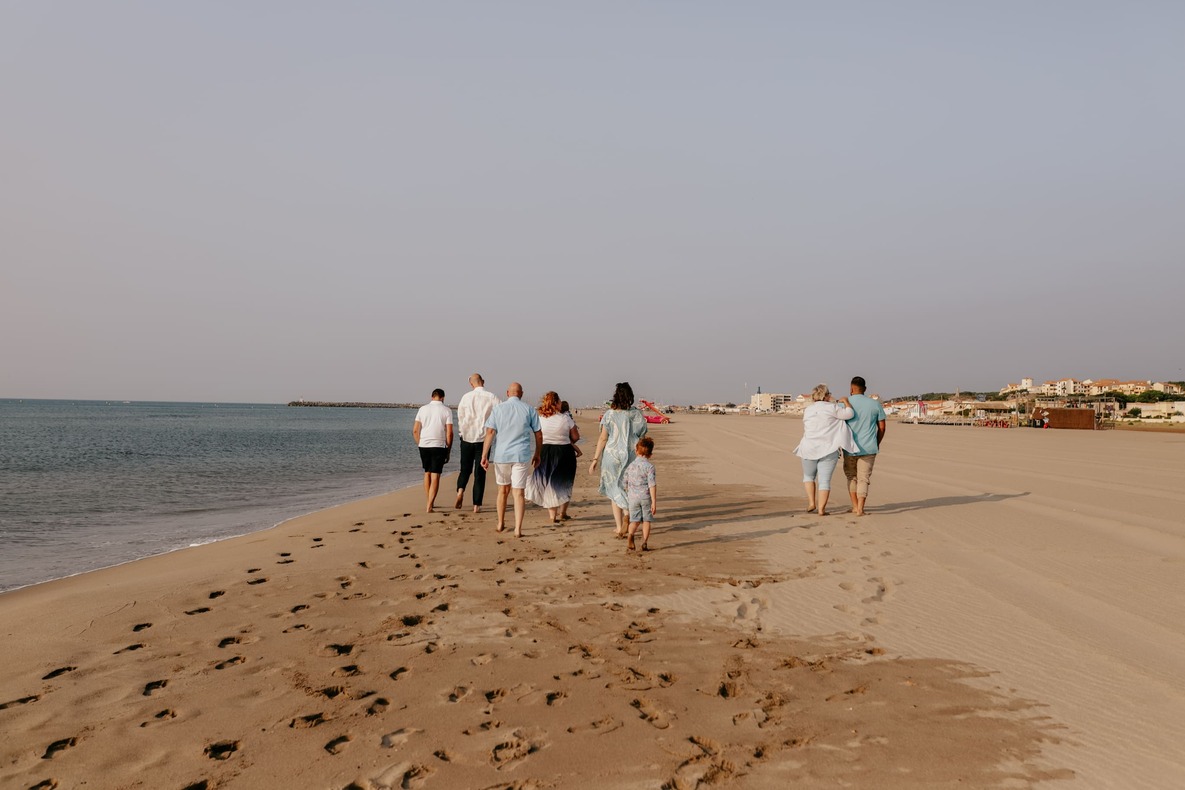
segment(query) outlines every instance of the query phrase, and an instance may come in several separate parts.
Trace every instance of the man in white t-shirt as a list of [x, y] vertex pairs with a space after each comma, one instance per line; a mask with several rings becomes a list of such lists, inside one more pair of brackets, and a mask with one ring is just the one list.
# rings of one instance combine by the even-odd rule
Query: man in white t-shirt
[[472, 474], [473, 481], [472, 501], [474, 513], [480, 513], [483, 502], [486, 476], [486, 470], [479, 464], [485, 436], [485, 424], [492, 410], [500, 401], [498, 397], [484, 388], [484, 378], [476, 373], [469, 377], [470, 391], [462, 396], [457, 408], [457, 421], [460, 438], [460, 473], [458, 478], [455, 508], [461, 508], [465, 489]]
[[432, 391], [432, 400], [418, 410], [413, 427], [413, 435], [419, 449], [424, 472], [424, 487], [427, 500], [426, 512], [432, 513], [441, 475], [450, 455], [454, 432], [452, 412], [444, 403], [445, 392], [438, 387]]

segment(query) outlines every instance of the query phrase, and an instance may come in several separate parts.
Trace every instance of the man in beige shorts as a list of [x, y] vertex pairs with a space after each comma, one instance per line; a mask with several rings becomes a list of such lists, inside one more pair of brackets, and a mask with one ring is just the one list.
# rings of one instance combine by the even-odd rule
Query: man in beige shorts
[[865, 515], [865, 506], [873, 467], [886, 431], [886, 415], [879, 401], [865, 396], [866, 384], [864, 377], [856, 376], [851, 380], [849, 406], [856, 413], [847, 422], [858, 450], [854, 453], [845, 452], [843, 464], [852, 504], [852, 512], [859, 517]]

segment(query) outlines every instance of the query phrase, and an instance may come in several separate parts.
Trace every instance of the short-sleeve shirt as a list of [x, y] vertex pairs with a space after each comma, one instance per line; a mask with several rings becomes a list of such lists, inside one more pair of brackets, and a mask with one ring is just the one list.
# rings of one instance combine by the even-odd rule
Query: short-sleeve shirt
[[496, 430], [493, 448], [490, 455], [490, 460], [495, 463], [521, 463], [530, 461], [534, 454], [534, 433], [541, 430], [538, 414], [534, 408], [524, 403], [518, 397], [509, 397], [507, 400], [495, 406], [484, 426]]
[[447, 448], [447, 426], [453, 424], [452, 411], [441, 401], [434, 400], [421, 407], [418, 411], [415, 420], [421, 424], [419, 447], [426, 448]]
[[627, 498], [631, 503], [641, 503], [650, 501], [650, 487], [656, 485], [656, 471], [654, 466], [648, 459], [638, 456], [626, 468], [624, 476], [624, 486], [626, 490]]
[[878, 422], [886, 419], [886, 415], [880, 402], [861, 394], [850, 395], [849, 401], [855, 414], [847, 423], [851, 430], [858, 450], [851, 455], [872, 455], [877, 454], [879, 449], [877, 440]]
[[544, 445], [571, 445], [571, 430], [576, 424], [568, 414], [558, 413], [547, 417], [541, 417], [540, 422], [542, 433], [542, 440]]

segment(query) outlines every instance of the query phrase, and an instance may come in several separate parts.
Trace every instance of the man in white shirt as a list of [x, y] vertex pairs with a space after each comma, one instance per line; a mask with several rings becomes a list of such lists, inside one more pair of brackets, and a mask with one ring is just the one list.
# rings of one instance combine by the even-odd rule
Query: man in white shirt
[[418, 410], [413, 427], [413, 436], [418, 446], [424, 471], [424, 487], [427, 500], [426, 513], [432, 513], [441, 475], [444, 466], [448, 461], [454, 436], [452, 412], [444, 403], [445, 392], [438, 387], [432, 391], [432, 400]]
[[461, 508], [465, 489], [472, 474], [473, 480], [473, 513], [480, 513], [483, 502], [486, 476], [486, 470], [479, 464], [485, 435], [485, 424], [494, 406], [500, 402], [497, 396], [484, 389], [484, 378], [476, 373], [469, 377], [471, 391], [463, 395], [458, 405], [457, 416], [460, 435], [460, 473], [458, 478], [455, 508]]

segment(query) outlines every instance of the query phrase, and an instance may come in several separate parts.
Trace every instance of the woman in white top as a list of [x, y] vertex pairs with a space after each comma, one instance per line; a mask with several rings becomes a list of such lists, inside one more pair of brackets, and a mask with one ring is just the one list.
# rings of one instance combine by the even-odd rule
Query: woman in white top
[[550, 390], [542, 398], [539, 409], [542, 444], [539, 464], [528, 481], [525, 492], [526, 499], [547, 508], [551, 522], [558, 523], [563, 519], [568, 519], [567, 509], [571, 499], [576, 472], [576, 451], [574, 445], [581, 437], [571, 416], [560, 411], [561, 402], [556, 392]]
[[832, 402], [832, 396], [826, 384], [819, 384], [813, 389], [812, 396], [813, 403], [805, 409], [803, 420], [803, 439], [793, 452], [801, 458], [804, 473], [803, 480], [808, 502], [808, 513], [817, 509], [819, 516], [827, 515], [826, 506], [829, 496], [832, 477], [840, 457], [840, 451], [858, 452], [846, 420], [855, 416], [847, 397], [840, 398], [841, 404]]

